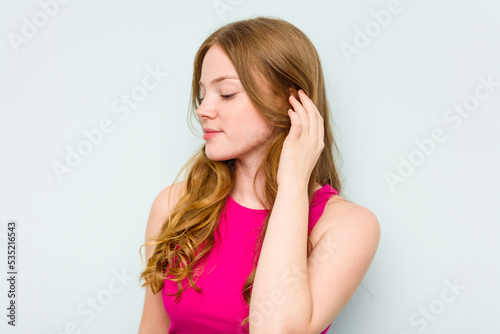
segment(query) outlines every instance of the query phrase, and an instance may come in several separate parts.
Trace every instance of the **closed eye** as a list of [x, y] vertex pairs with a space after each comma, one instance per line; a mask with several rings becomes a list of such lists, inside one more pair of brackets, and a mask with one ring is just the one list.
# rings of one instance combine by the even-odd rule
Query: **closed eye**
[[232, 94], [228, 95], [221, 95], [221, 97], [227, 100], [231, 99], [235, 94]]
[[[226, 95], [219, 95], [225, 100], [229, 100], [237, 93], [232, 93], [234, 94]], [[199, 98], [199, 102], [201, 105], [202, 101], [203, 103], [204, 97], [199, 97], [198, 100]]]

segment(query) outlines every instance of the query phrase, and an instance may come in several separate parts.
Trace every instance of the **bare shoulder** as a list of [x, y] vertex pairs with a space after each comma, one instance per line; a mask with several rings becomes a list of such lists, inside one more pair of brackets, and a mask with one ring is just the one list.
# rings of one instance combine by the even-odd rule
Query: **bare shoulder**
[[[356, 242], [362, 242], [376, 249], [378, 245], [380, 237], [380, 227], [378, 219], [374, 213], [367, 208], [345, 199], [339, 195], [332, 195], [326, 204], [322, 215], [311, 233], [311, 238], [315, 238], [316, 243], [325, 235], [347, 238], [357, 238]], [[313, 237], [313, 232], [316, 232]], [[318, 227], [317, 231], [314, 230]]]
[[185, 181], [180, 182], [172, 184], [162, 189], [156, 197], [152, 205], [155, 206], [159, 209], [161, 209], [164, 211], [169, 211], [169, 209], [175, 206], [178, 201], [185, 191]]
[[[151, 241], [156, 236], [167, 219], [171, 208], [173, 208], [184, 193], [185, 189], [185, 181], [168, 186], [160, 191], [155, 198], [151, 207], [146, 229], [146, 242]], [[150, 286], [146, 286], [146, 291], [143, 311], [139, 331], [140, 334], [164, 333], [168, 332], [171, 322], [169, 317], [164, 308], [161, 293], [153, 294]], [[146, 264], [154, 252], [154, 245], [148, 244], [146, 247]]]
[[353, 218], [358, 221], [362, 221], [366, 223], [378, 225], [378, 220], [374, 213], [367, 208], [357, 204], [345, 199], [339, 195], [331, 196], [327, 203], [326, 203], [323, 215], [326, 217], [336, 217], [338, 222], [340, 217], [349, 218], [347, 217]]
[[148, 241], [157, 234], [168, 217], [170, 210], [174, 207], [185, 192], [185, 181], [181, 182], [175, 183], [166, 187], [159, 192], [153, 202], [150, 212], [147, 224], [146, 233], [146, 240]]

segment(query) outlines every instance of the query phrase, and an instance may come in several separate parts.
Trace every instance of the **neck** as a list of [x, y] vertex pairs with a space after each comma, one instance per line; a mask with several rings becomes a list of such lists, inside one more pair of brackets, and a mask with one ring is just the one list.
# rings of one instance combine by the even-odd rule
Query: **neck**
[[[264, 188], [265, 190], [265, 177], [264, 173], [260, 173], [256, 180], [256, 189], [257, 193], [254, 192], [253, 185], [256, 172], [259, 165], [257, 164], [243, 164], [238, 158], [235, 162], [235, 167], [236, 173], [234, 186], [230, 193], [231, 197], [240, 204], [246, 207], [254, 209], [264, 209], [264, 208], [258, 199], [257, 194], [262, 201], [266, 202]], [[316, 183], [315, 191], [321, 188], [320, 184]]]
[[236, 174], [234, 187], [231, 191], [231, 195], [238, 203], [251, 208], [264, 209], [258, 200], [257, 194], [263, 200], [265, 200], [264, 195], [265, 177], [263, 173], [257, 176], [256, 183], [256, 189], [257, 193], [254, 192], [253, 186], [254, 180], [259, 164], [255, 162], [253, 163], [244, 163], [238, 159], [235, 162]]

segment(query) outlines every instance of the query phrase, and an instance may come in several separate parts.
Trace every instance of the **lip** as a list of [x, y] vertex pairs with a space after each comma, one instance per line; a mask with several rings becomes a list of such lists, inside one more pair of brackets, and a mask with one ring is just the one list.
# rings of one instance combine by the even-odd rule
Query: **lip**
[[222, 132], [223, 131], [218, 131], [213, 129], [207, 128], [203, 128], [204, 133], [205, 132], [203, 136], [203, 140], [204, 138], [205, 140], [211, 138], [216, 135]]
[[209, 128], [203, 128], [203, 130], [205, 133], [216, 132], [222, 132], [220, 131]]
[[213, 137], [214, 136], [215, 136], [219, 134], [223, 132], [207, 132], [203, 135], [203, 139], [205, 139], [205, 140]]

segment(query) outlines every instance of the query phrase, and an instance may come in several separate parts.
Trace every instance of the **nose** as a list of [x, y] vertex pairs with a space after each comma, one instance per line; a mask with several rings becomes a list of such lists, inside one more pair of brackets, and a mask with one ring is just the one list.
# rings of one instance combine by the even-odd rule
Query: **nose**
[[206, 118], [207, 118], [211, 119], [216, 117], [216, 113], [213, 105], [210, 101], [208, 96], [205, 96], [205, 97], [200, 105], [196, 111], [197, 116], [201, 119]]

